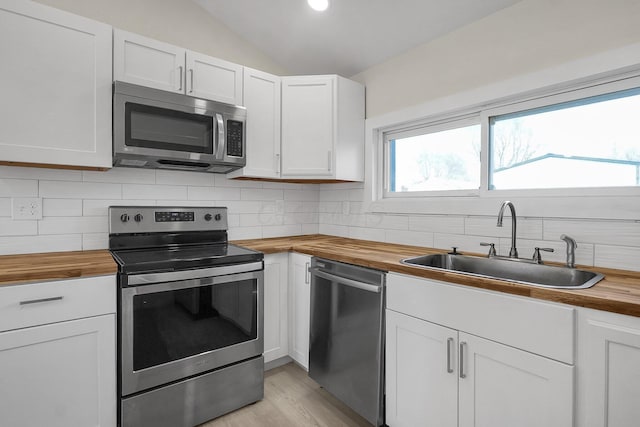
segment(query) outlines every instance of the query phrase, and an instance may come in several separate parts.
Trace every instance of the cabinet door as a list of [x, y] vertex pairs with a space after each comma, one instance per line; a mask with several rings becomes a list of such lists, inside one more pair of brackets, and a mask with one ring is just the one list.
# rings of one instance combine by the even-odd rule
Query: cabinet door
[[640, 420], [640, 318], [586, 310], [581, 312], [578, 359], [580, 376], [578, 384], [582, 397], [579, 402], [579, 415], [580, 425], [591, 427], [622, 427], [637, 426]]
[[110, 26], [36, 3], [17, 0], [5, 0], [0, 3], [0, 56], [2, 60], [2, 94], [0, 98], [0, 162], [15, 162], [107, 168], [112, 167], [111, 148], [111, 74], [112, 54]]
[[310, 266], [311, 257], [306, 255], [291, 253], [289, 261], [290, 293], [290, 350], [289, 355], [299, 364], [308, 371], [309, 339], [310, 315], [310, 275], [308, 270]]
[[264, 359], [265, 363], [288, 355], [288, 329], [287, 325], [288, 285], [288, 253], [265, 255], [264, 262]]
[[309, 76], [307, 77], [283, 77], [282, 82], [282, 177], [319, 178], [327, 179], [334, 175], [334, 149], [336, 113], [335, 102], [335, 78], [322, 76]]
[[247, 176], [265, 178], [280, 178], [280, 136], [281, 124], [280, 120], [281, 104], [281, 77], [244, 67], [243, 87], [244, 105], [247, 109], [247, 124], [246, 137], [247, 163], [245, 167], [230, 175], [233, 177], [240, 176]]
[[458, 382], [456, 358], [457, 339], [458, 331], [440, 326], [389, 310], [386, 310], [386, 423], [391, 427], [415, 427], [422, 426], [457, 427], [458, 399]]
[[101, 316], [34, 327], [0, 333], [0, 396], [1, 425], [16, 427], [47, 426], [51, 427], [96, 426], [112, 427], [116, 425], [115, 352], [115, 314]]
[[173, 92], [184, 93], [185, 87], [185, 49], [132, 33], [116, 29], [113, 36], [114, 52], [114, 80], [121, 81]]
[[208, 99], [235, 105], [242, 105], [242, 66], [240, 65], [191, 51], [187, 51], [186, 54], [187, 79], [186, 84], [187, 94], [196, 97]]
[[573, 427], [574, 399], [574, 367], [520, 350], [460, 332], [459, 337], [459, 427], [486, 427], [507, 426], [530, 427]]

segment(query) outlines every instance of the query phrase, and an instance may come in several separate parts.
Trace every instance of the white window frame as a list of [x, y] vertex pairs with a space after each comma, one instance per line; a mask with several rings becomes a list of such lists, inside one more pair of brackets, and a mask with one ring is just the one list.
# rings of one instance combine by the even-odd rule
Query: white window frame
[[[442, 196], [475, 196], [479, 194], [480, 189], [448, 190], [417, 191], [405, 192], [389, 192], [390, 182], [390, 163], [389, 140], [421, 135], [424, 135], [480, 124], [480, 114], [477, 113], [464, 116], [460, 116], [449, 118], [443, 121], [436, 121], [422, 122], [388, 132], [383, 132], [383, 150], [384, 154], [383, 158], [384, 162], [383, 167], [383, 182], [382, 197], [386, 199], [389, 198], [412, 198]], [[417, 130], [424, 130], [425, 132], [416, 133]]]
[[[615, 187], [497, 190], [488, 190], [489, 160], [488, 156], [489, 118], [493, 116], [531, 109], [633, 88], [640, 87], [640, 52], [633, 47], [602, 54], [496, 84], [433, 101], [423, 105], [366, 120], [366, 172], [364, 193], [365, 211], [373, 213], [426, 214], [495, 215], [502, 200], [511, 200], [517, 205], [519, 216], [562, 218], [625, 219], [640, 220], [640, 187]], [[385, 176], [384, 134], [431, 123], [437, 125], [459, 118], [478, 115], [482, 126], [481, 149], [481, 171], [480, 188], [477, 194], [457, 194], [445, 192], [424, 192], [410, 196], [401, 194], [390, 197], [385, 194]]]

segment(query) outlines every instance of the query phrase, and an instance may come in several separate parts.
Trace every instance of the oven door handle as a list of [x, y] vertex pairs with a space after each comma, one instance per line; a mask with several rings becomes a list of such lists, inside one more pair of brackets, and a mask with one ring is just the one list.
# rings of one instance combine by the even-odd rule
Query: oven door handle
[[179, 281], [209, 277], [220, 276], [260, 270], [263, 270], [263, 262], [255, 262], [232, 265], [208, 268], [159, 273], [137, 274], [127, 276], [127, 282], [129, 287], [134, 286], [174, 281]]

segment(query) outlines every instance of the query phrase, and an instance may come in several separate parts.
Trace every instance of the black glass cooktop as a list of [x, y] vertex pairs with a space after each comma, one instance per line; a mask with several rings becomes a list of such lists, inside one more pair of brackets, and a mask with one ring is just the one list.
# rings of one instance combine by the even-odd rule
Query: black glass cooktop
[[230, 244], [205, 244], [203, 245], [187, 245], [172, 247], [112, 250], [112, 254], [119, 266], [119, 272], [128, 274], [137, 273], [162, 272], [198, 268], [203, 268], [263, 260], [263, 253]]

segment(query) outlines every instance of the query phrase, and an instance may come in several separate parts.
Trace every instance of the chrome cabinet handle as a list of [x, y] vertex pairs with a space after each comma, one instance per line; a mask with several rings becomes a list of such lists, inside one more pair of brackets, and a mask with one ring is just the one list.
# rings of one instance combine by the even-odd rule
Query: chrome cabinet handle
[[276, 168], [275, 166], [276, 174], [280, 174], [280, 153], [276, 153], [275, 156], [275, 162]]
[[447, 372], [449, 373], [453, 373], [453, 367], [452, 358], [453, 350], [454, 338], [448, 338], [447, 341]]
[[464, 349], [466, 348], [467, 344], [466, 342], [461, 342], [459, 347], [459, 374], [460, 378], [464, 379], [467, 376], [465, 371], [464, 370], [465, 363], [464, 362]]
[[45, 298], [30, 300], [21, 301], [20, 300], [19, 305], [27, 305], [40, 303], [56, 301], [62, 300], [65, 297], [61, 296], [56, 296], [58, 297], [53, 297]]
[[194, 87], [194, 71], [193, 69], [189, 69], [190, 75], [190, 88], [189, 93], [193, 93]]
[[310, 282], [310, 262], [306, 262], [305, 265], [305, 284], [309, 284]]
[[179, 71], [179, 86], [178, 91], [182, 91], [183, 89], [183, 66], [180, 66], [178, 67]]

